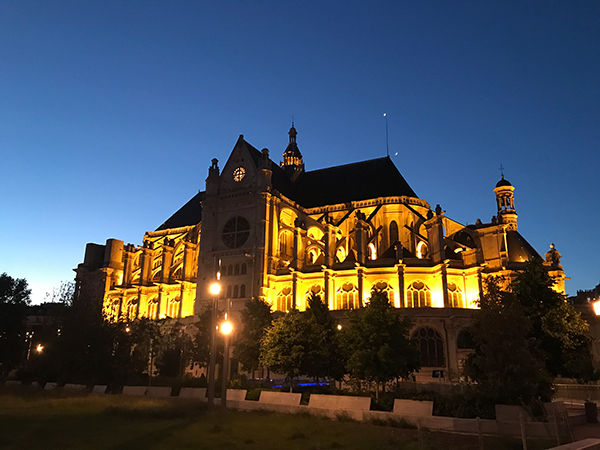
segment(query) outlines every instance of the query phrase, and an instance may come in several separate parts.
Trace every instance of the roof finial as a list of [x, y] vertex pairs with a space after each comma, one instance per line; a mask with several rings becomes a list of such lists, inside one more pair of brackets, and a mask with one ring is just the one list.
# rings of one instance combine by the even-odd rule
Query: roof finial
[[503, 168], [502, 163], [499, 168], [499, 169], [501, 173], [501, 178], [504, 179], [504, 175], [503, 170], [504, 172], [504, 166]]

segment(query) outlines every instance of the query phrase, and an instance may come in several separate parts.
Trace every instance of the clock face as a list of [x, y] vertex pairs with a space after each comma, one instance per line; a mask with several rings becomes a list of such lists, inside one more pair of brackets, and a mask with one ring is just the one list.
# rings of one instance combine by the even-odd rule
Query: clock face
[[241, 181], [244, 177], [246, 172], [244, 168], [242, 167], [237, 167], [233, 172], [233, 179], [237, 182]]

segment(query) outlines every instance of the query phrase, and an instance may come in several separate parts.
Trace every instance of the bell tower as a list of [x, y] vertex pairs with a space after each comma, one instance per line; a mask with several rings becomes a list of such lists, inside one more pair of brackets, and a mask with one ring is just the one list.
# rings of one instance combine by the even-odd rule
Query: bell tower
[[281, 162], [281, 166], [292, 181], [295, 181], [300, 174], [304, 171], [304, 165], [302, 155], [299, 150], [296, 141], [297, 132], [292, 121], [292, 126], [289, 131], [289, 142], [287, 147], [283, 154], [283, 161]]
[[504, 179], [504, 175], [502, 173], [502, 178], [496, 185], [494, 190], [496, 197], [498, 213], [498, 219], [499, 223], [507, 224], [509, 229], [517, 231], [517, 215], [514, 204], [514, 188], [508, 180]]

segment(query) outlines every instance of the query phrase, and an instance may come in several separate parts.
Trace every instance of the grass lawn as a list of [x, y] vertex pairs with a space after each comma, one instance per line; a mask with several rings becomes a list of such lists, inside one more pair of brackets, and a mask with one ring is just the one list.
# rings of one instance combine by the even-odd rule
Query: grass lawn
[[[28, 392], [24, 390], [0, 389], [0, 449], [121, 449], [126, 450], [147, 449], [233, 449], [256, 450], [285, 449], [368, 449], [461, 450], [478, 449], [478, 437], [440, 433], [422, 432], [422, 448], [417, 430], [345, 421], [334, 421], [302, 415], [289, 415], [264, 412], [248, 412], [209, 410], [204, 403], [179, 399], [163, 400], [109, 395], [105, 396], [69, 396], [60, 392]], [[485, 450], [521, 449], [521, 441], [485, 437]], [[551, 443], [530, 441], [528, 448], [533, 450], [551, 447]]]

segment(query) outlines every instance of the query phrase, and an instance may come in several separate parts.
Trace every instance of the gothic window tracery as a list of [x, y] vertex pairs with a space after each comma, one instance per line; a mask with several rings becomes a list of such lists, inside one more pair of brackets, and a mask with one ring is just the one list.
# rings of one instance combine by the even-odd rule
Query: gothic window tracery
[[407, 298], [407, 307], [431, 307], [431, 292], [429, 288], [426, 284], [421, 281], [415, 281], [408, 286], [406, 300]]
[[277, 297], [277, 310], [285, 312], [291, 311], [292, 307], [292, 287], [286, 287], [280, 291]]
[[127, 311], [127, 319], [131, 321], [136, 319], [137, 313], [137, 300], [133, 299], [128, 302]]
[[376, 282], [372, 285], [372, 288], [375, 288], [383, 292], [387, 293], [388, 299], [393, 306], [394, 304], [394, 292], [392, 287], [385, 281], [381, 280]]
[[310, 288], [306, 291], [305, 298], [307, 302], [311, 295], [311, 294], [318, 295], [321, 299], [323, 302], [324, 298], [324, 290], [322, 286], [317, 284], [310, 286]]
[[155, 297], [148, 302], [147, 311], [147, 317], [150, 319], [156, 319], [157, 317], [158, 299]]
[[454, 283], [448, 283], [448, 297], [449, 303], [452, 308], [464, 308], [463, 298], [463, 294], [459, 287]]
[[245, 244], [250, 234], [250, 224], [246, 219], [240, 216], [236, 216], [226, 222], [222, 232], [222, 238], [225, 245], [231, 249], [238, 248]]
[[336, 309], [356, 309], [360, 307], [358, 289], [353, 283], [345, 283], [337, 290], [336, 297]]
[[420, 351], [421, 365], [423, 367], [445, 367], [444, 345], [444, 341], [439, 332], [429, 327], [423, 327], [416, 330], [412, 335], [412, 339], [417, 345]]
[[173, 318], [177, 318], [179, 313], [180, 301], [179, 297], [176, 297], [168, 301], [167, 316]]

